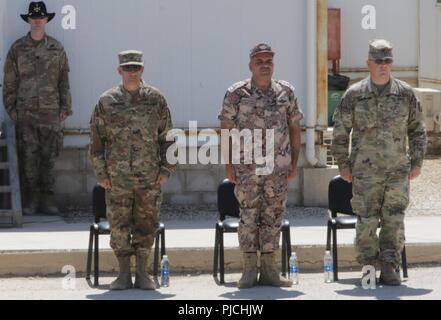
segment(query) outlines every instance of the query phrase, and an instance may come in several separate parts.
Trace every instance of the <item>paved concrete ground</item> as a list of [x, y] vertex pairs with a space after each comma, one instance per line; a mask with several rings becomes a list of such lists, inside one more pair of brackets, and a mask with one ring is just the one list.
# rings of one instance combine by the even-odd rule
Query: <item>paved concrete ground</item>
[[[225, 285], [217, 285], [210, 275], [173, 276], [170, 281], [171, 286], [167, 288], [161, 288], [156, 291], [148, 291], [132, 290], [116, 292], [108, 290], [108, 285], [114, 277], [102, 277], [102, 285], [98, 288], [91, 288], [82, 277], [68, 283], [65, 278], [0, 278], [0, 299], [50, 300], [54, 299], [67, 300], [75, 299], [108, 300], [160, 300], [164, 299], [181, 300], [286, 300], [298, 299], [305, 300], [337, 300], [360, 299], [376, 300], [441, 299], [441, 266], [409, 269], [409, 279], [399, 287], [387, 287], [379, 286], [374, 290], [364, 290], [358, 285], [360, 272], [347, 272], [341, 273], [341, 279], [338, 283], [324, 284], [323, 275], [319, 273], [300, 274], [300, 284], [289, 288], [257, 287], [245, 290], [238, 290], [235, 285], [240, 276], [239, 274], [227, 274]], [[75, 289], [62, 289], [65, 284], [75, 284]]]

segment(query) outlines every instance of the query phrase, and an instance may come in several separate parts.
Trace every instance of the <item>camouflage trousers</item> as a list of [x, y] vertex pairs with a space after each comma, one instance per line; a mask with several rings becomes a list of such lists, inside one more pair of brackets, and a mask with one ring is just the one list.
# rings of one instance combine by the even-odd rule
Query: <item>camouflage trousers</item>
[[63, 143], [63, 132], [60, 125], [50, 125], [36, 124], [29, 121], [24, 122], [18, 122], [16, 126], [18, 158], [22, 191], [25, 195], [36, 194], [53, 194], [53, 190], [55, 179], [53, 173], [56, 157], [60, 154]]
[[[401, 263], [401, 253], [403, 249], [405, 241], [405, 232], [404, 223], [405, 211], [409, 203], [409, 182], [408, 175], [390, 175], [366, 177], [353, 177], [353, 193], [352, 206], [354, 211], [358, 217], [356, 228], [355, 246], [357, 255], [357, 260], [360, 264], [367, 265], [376, 265], [376, 261], [390, 262], [397, 268]], [[380, 229], [379, 238], [377, 235], [377, 229], [380, 225]]]
[[282, 218], [285, 212], [287, 196], [287, 173], [282, 173], [265, 176], [247, 175], [237, 175], [237, 183], [235, 187], [235, 194], [240, 206], [240, 222], [238, 231], [239, 243], [241, 251], [246, 252], [256, 252], [258, 251], [268, 253], [275, 251], [279, 248], [279, 244]]
[[151, 249], [159, 226], [159, 215], [162, 198], [160, 187], [133, 186], [132, 188], [120, 187], [112, 183], [112, 188], [106, 192], [106, 196], [107, 216], [111, 232], [110, 245], [114, 251], [116, 256], [125, 256], [134, 254], [138, 249]]

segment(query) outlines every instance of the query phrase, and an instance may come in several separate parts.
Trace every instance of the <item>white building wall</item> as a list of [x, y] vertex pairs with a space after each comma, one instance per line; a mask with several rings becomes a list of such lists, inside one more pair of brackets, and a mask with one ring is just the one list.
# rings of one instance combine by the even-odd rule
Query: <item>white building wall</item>
[[422, 19], [420, 21], [421, 42], [420, 43], [421, 47], [420, 60], [420, 87], [427, 87], [441, 90], [441, 5], [436, 6], [436, 0], [424, 0], [420, 2], [420, 10]]
[[[249, 49], [258, 42], [269, 42], [277, 53], [275, 78], [285, 79], [295, 84], [300, 103], [305, 105], [306, 87], [305, 80], [306, 0], [275, 0], [270, 3], [263, 0], [118, 0], [46, 0], [48, 10], [57, 12], [56, 18], [48, 25], [47, 32], [63, 43], [70, 60], [74, 115], [66, 121], [69, 129], [87, 129], [91, 112], [100, 94], [120, 81], [116, 72], [118, 52], [127, 49], [139, 49], [145, 52], [146, 71], [144, 77], [147, 82], [159, 88], [166, 96], [171, 109], [175, 126], [187, 128], [189, 120], [198, 120], [201, 127], [218, 127], [217, 115], [226, 90], [232, 83], [249, 77], [248, 64]], [[4, 44], [8, 47], [18, 38], [27, 33], [29, 27], [18, 16], [27, 11], [29, 1], [0, 0], [7, 3], [7, 15], [4, 22], [8, 25], [8, 32], [1, 32], [5, 37]], [[64, 5], [73, 5], [77, 12], [77, 30], [63, 30], [61, 26], [61, 10]]]
[[[6, 35], [7, 31], [5, 22], [6, 12], [6, 0], [0, 0], [0, 86], [4, 85], [3, 84], [3, 67], [5, 59], [7, 53], [7, 49], [5, 44], [6, 42]], [[0, 122], [3, 121], [5, 115], [4, 110], [3, 104], [3, 100], [4, 99], [0, 98]], [[1, 92], [2, 91], [2, 87], [1, 86], [0, 91]]]
[[[395, 66], [399, 68], [409, 68], [418, 66], [419, 20], [419, 0], [329, 0], [328, 5], [331, 8], [341, 8], [342, 24], [342, 53], [341, 68], [365, 68], [369, 41], [376, 38], [386, 38], [394, 44], [395, 62]], [[361, 23], [364, 16], [362, 10], [365, 5], [371, 5], [375, 7], [376, 11], [376, 30], [364, 30]], [[433, 0], [421, 0], [424, 2]]]

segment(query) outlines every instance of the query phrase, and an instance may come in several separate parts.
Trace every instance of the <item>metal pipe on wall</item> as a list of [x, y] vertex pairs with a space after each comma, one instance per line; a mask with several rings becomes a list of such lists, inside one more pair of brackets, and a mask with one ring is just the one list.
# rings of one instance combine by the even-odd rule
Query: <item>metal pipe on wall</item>
[[327, 126], [327, 95], [328, 91], [327, 86], [327, 70], [328, 66], [327, 62], [327, 39], [328, 35], [327, 30], [327, 0], [307, 0], [307, 99], [306, 132], [306, 158], [309, 164], [314, 167], [318, 166], [321, 167], [326, 166], [319, 163], [316, 155], [315, 142], [315, 132], [317, 128], [325, 129]]
[[317, 89], [316, 96], [317, 94], [317, 124], [320, 128], [325, 129], [328, 127], [328, 107], [327, 103], [328, 91], [328, 0], [318, 0], [317, 4], [317, 77], [316, 81]]
[[315, 141], [316, 113], [317, 100], [316, 93], [317, 67], [316, 69], [317, 59], [317, 53], [316, 49], [317, 37], [316, 23], [317, 19], [317, 0], [307, 0], [307, 76], [306, 74], [307, 82], [307, 103], [306, 126], [306, 159], [310, 165], [315, 166], [318, 162], [315, 151]]

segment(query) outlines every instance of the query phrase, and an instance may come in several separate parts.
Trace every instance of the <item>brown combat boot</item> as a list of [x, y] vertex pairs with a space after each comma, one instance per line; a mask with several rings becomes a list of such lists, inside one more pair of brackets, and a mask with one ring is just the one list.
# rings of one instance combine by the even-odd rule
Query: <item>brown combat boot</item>
[[253, 287], [257, 285], [257, 276], [258, 272], [257, 267], [257, 253], [255, 252], [253, 253], [243, 253], [243, 271], [241, 279], [237, 282], [237, 287], [241, 289], [249, 288]]
[[134, 287], [144, 290], [156, 290], [156, 284], [152, 279], [147, 272], [148, 259], [149, 253], [150, 255], [150, 250], [137, 250], [136, 255], [136, 274]]
[[279, 270], [280, 270], [277, 266], [274, 252], [270, 253], [261, 253], [261, 265], [259, 281], [259, 285], [263, 285], [279, 287], [292, 287], [292, 281], [283, 277], [279, 274]]
[[50, 215], [58, 215], [59, 213], [59, 209], [56, 207], [51, 198], [51, 196], [47, 195], [42, 195], [40, 202], [40, 211], [43, 213]]
[[130, 268], [130, 256], [117, 256], [118, 261], [119, 265], [119, 275], [116, 280], [113, 281], [110, 285], [110, 290], [125, 290], [130, 289], [133, 287]]
[[397, 273], [397, 271], [392, 263], [385, 262], [381, 262], [381, 266], [380, 283], [389, 286], [400, 286], [401, 284], [401, 279], [399, 271]]

